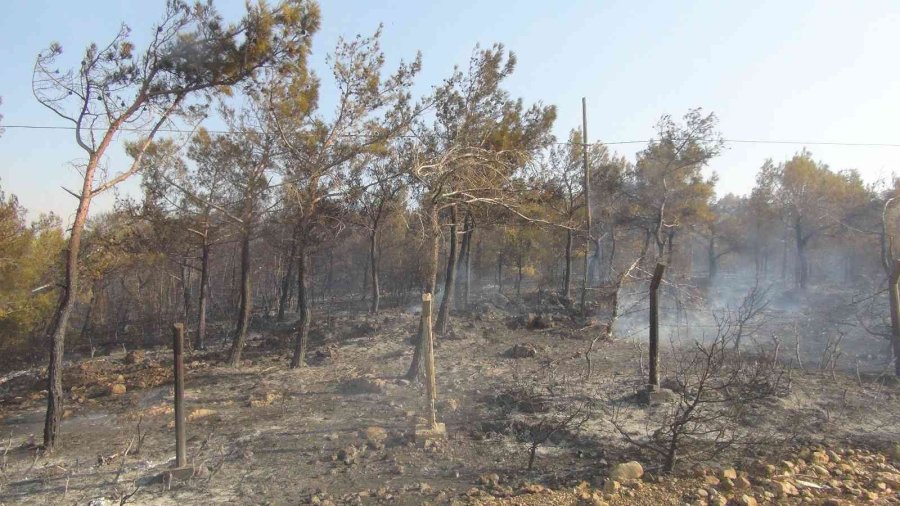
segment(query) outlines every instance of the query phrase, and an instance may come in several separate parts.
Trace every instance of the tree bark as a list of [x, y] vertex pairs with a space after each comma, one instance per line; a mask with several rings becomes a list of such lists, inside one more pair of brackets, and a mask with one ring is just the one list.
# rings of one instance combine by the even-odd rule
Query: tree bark
[[900, 260], [894, 260], [893, 262], [891, 275], [889, 279], [889, 300], [890, 306], [892, 347], [895, 364], [895, 373], [896, 377], [900, 378]]
[[377, 235], [378, 230], [376, 226], [370, 233], [370, 257], [371, 265], [370, 269], [371, 275], [372, 297], [370, 312], [373, 314], [377, 314], [379, 310], [380, 298], [380, 288], [379, 281]]
[[[440, 230], [437, 210], [433, 203], [429, 202], [426, 211], [427, 221], [429, 225], [426, 229], [426, 266], [423, 293], [433, 293], [436, 286]], [[423, 363], [422, 358], [425, 344], [421, 338], [423, 334], [420, 321], [420, 328], [415, 338], [415, 352], [409, 369], [405, 377], [411, 381], [415, 380], [422, 374]]]
[[299, 249], [298, 272], [298, 310], [300, 317], [290, 368], [293, 369], [306, 366], [305, 359], [311, 318], [309, 288], [309, 257], [306, 244], [302, 242]]
[[76, 299], [79, 279], [78, 275], [80, 244], [92, 196], [94, 175], [99, 160], [93, 156], [86, 168], [82, 190], [66, 251], [65, 276], [57, 307], [48, 329], [50, 349], [50, 359], [48, 369], [48, 400], [43, 437], [45, 450], [49, 452], [54, 448], [62, 416], [63, 402], [62, 367], [66, 330]]
[[206, 325], [207, 310], [209, 286], [209, 260], [211, 247], [205, 236], [204, 239], [201, 254], [201, 272], [200, 287], [198, 307], [198, 316], [197, 345], [198, 349], [205, 349]]
[[502, 253], [498, 254], [497, 271], [498, 287], [498, 291], [501, 295], [503, 292], [503, 257]]
[[[97, 296], [97, 292], [99, 289], [99, 283], [95, 282], [84, 318], [79, 337], [79, 341], [83, 341], [88, 332], [93, 311], [96, 303]], [[91, 344], [91, 353], [94, 354], [93, 345]], [[92, 339], [88, 336], [89, 342], [92, 343]]]
[[183, 323], [187, 326], [189, 325], [189, 321], [191, 314], [191, 302], [192, 268], [186, 263], [182, 265], [182, 277], [181, 281], [183, 300]]
[[369, 291], [369, 283], [371, 275], [370, 274], [371, 262], [363, 262], [364, 266], [364, 269], [362, 282], [361, 301], [365, 301], [368, 299]]
[[718, 257], [716, 251], [716, 242], [714, 234], [710, 234], [708, 242], [708, 277], [709, 281], [713, 281], [716, 278], [718, 270]]
[[670, 271], [673, 266], [674, 248], [674, 239], [676, 232], [676, 228], [670, 228], [666, 235], [666, 239], [667, 255], [666, 262], [670, 269]]
[[616, 251], [617, 241], [616, 234], [616, 230], [614, 225], [612, 225], [610, 231], [610, 251], [608, 260], [607, 265], [607, 279], [613, 279], [613, 271]]
[[451, 208], [450, 243], [445, 282], [444, 285], [444, 293], [439, 310], [438, 317], [435, 326], [435, 333], [440, 336], [445, 335], [449, 328], [450, 316], [450, 308], [453, 303], [454, 295], [456, 266], [458, 245], [457, 242], [457, 209], [454, 204]]
[[565, 261], [565, 268], [561, 293], [561, 295], [567, 298], [569, 297], [571, 288], [572, 253], [573, 243], [573, 237], [572, 230], [568, 229], [566, 232]]
[[280, 322], [284, 320], [285, 311], [291, 295], [291, 282], [293, 278], [293, 269], [295, 261], [298, 238], [295, 229], [293, 236], [289, 256], [286, 263], [287, 267], [285, 272], [281, 281], [281, 291], [278, 308], [277, 319]]
[[229, 365], [232, 367], [239, 367], [241, 362], [241, 357], [249, 327], [253, 301], [251, 281], [250, 248], [251, 239], [249, 231], [245, 231], [242, 238], [241, 247], [241, 266], [240, 299], [236, 334], [231, 347], [229, 359]]
[[521, 254], [519, 254], [516, 261], [517, 269], [517, 276], [515, 286], [516, 294], [516, 298], [519, 299], [521, 298], [521, 285], [523, 274], [523, 259]]
[[469, 273], [471, 240], [474, 224], [472, 217], [471, 212], [467, 210], [464, 220], [462, 242], [456, 264], [456, 280], [455, 303], [457, 309], [464, 309], [468, 306], [469, 300], [469, 287], [470, 277]]
[[807, 288], [809, 271], [808, 261], [806, 248], [808, 239], [804, 237], [801, 224], [798, 221], [794, 226], [796, 244], [797, 248], [797, 258], [798, 262], [797, 269], [797, 279], [800, 288], [804, 290]]
[[322, 294], [322, 304], [324, 305], [326, 302], [332, 285], [334, 268], [334, 255], [328, 255], [328, 268], [324, 281], [323, 279]]
[[465, 255], [464, 284], [463, 282], [463, 309], [467, 309], [469, 307], [471, 291], [471, 269], [472, 265], [471, 254], [471, 247], [473, 240], [475, 223], [473, 218], [471, 222], [471, 227], [468, 231], [468, 240]]

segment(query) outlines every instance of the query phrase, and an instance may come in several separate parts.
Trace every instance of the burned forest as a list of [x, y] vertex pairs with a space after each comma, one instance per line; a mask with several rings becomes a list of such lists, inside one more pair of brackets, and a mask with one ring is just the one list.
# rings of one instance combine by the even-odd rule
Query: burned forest
[[[607, 98], [588, 88], [555, 105], [521, 92], [520, 55], [512, 46], [457, 38], [464, 61], [437, 61], [411, 47], [397, 55], [385, 40], [400, 24], [374, 24], [364, 34], [345, 33], [315, 0], [286, 0], [233, 5], [167, 0], [141, 25], [78, 35], [84, 50], [51, 43], [34, 58], [29, 92], [47, 124], [60, 125], [59, 145], [71, 150], [68, 179], [41, 183], [64, 191], [63, 215], [14, 195], [6, 179], [0, 195], [0, 504], [394, 504], [615, 505], [900, 504], [900, 175], [876, 177], [820, 156], [816, 142], [788, 144], [792, 154], [754, 159], [754, 184], [740, 192], [722, 183], [732, 176], [720, 162], [739, 143], [707, 104], [656, 111], [647, 141], [604, 142], [592, 134], [619, 122], [588, 107]], [[7, 101], [0, 104], [0, 145], [13, 145], [21, 129]], [[331, 46], [321, 42], [330, 29], [343, 33]]]

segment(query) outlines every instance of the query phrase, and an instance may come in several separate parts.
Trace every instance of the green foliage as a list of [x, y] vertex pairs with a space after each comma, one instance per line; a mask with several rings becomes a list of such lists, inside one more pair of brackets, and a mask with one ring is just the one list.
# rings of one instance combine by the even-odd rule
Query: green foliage
[[56, 283], [60, 256], [64, 246], [62, 230], [59, 219], [53, 215], [44, 215], [30, 225], [26, 223], [25, 209], [20, 206], [15, 196], [6, 196], [0, 189], [0, 352], [11, 353], [20, 353], [33, 344], [32, 340], [41, 330], [51, 316], [57, 297]]

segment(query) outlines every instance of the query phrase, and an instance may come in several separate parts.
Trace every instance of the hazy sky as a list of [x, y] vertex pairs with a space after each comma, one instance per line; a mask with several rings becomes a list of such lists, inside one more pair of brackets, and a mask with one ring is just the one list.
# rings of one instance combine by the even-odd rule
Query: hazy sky
[[[582, 1], [392, 0], [322, 1], [323, 27], [314, 40], [313, 66], [321, 76], [328, 73], [323, 59], [338, 37], [372, 32], [381, 21], [385, 26], [382, 44], [390, 63], [422, 51], [424, 66], [418, 89], [424, 92], [448, 74], [454, 64], [465, 64], [475, 44], [503, 43], [518, 55], [519, 65], [508, 86], [513, 95], [558, 105], [557, 135], [564, 138], [568, 129], [580, 125], [581, 97], [587, 96], [590, 140], [609, 142], [651, 138], [654, 124], [662, 114], [680, 115], [697, 105], [717, 114], [725, 138], [750, 140], [900, 144], [900, 65], [896, 64], [900, 40], [900, 1], [759, 1], [635, 2]], [[107, 42], [124, 20], [138, 37], [145, 35], [162, 11], [162, 1], [38, 0], [5, 0], [0, 21], [0, 112], [6, 125], [63, 125], [60, 119], [36, 103], [31, 93], [31, 72], [35, 55], [52, 41], [60, 41], [69, 57], [78, 58], [88, 41]], [[71, 217], [76, 203], [59, 186], [77, 187], [78, 176], [70, 163], [84, 155], [75, 148], [72, 132], [8, 128], [0, 140], [0, 187], [15, 194], [30, 211], [55, 211], [65, 219]], [[732, 144], [710, 167], [720, 175], [719, 193], [746, 193], [753, 186], [755, 171], [768, 156], [780, 161], [800, 150], [804, 144]], [[900, 167], [900, 147], [824, 146], [809, 145], [815, 156], [837, 169], [857, 168], [868, 181], [887, 176]], [[240, 13], [245, 0], [219, 0], [215, 3], [233, 20]], [[630, 157], [640, 146], [624, 144], [612, 148]], [[123, 161], [120, 148], [108, 161], [112, 172]], [[96, 202], [95, 210], [109, 208], [111, 196]]]

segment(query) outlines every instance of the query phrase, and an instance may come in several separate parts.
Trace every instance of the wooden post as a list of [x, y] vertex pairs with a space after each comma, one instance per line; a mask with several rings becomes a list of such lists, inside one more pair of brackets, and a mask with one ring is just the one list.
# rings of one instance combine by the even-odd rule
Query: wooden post
[[173, 326], [174, 372], [174, 397], [176, 444], [176, 459], [175, 466], [164, 474], [164, 480], [168, 485], [175, 479], [182, 480], [190, 478], [193, 474], [193, 468], [187, 464], [186, 447], [184, 400], [184, 363], [183, 359], [184, 343], [184, 325], [176, 322]]
[[900, 378], [900, 260], [895, 258], [889, 286], [890, 310], [892, 329], [892, 346], [895, 363], [895, 375]]
[[186, 466], [186, 446], [185, 425], [184, 402], [184, 369], [183, 356], [184, 326], [180, 322], [173, 325], [174, 370], [174, 400], [176, 440], [176, 468], [180, 468]]
[[650, 298], [649, 319], [650, 323], [649, 338], [649, 391], [655, 391], [659, 389], [659, 379], [658, 375], [659, 361], [659, 310], [658, 291], [666, 265], [662, 263], [657, 263], [650, 286]]
[[436, 379], [434, 357], [432, 323], [432, 293], [424, 293], [422, 299], [421, 326], [420, 324], [421, 334], [420, 338], [424, 344], [425, 372], [426, 376], [425, 381], [428, 405], [428, 414], [426, 424], [416, 426], [416, 439], [420, 441], [442, 439], [446, 436], [445, 424], [437, 422], [435, 402], [436, 398]]
[[437, 425], [435, 404], [436, 398], [436, 386], [432, 324], [432, 294], [426, 292], [423, 296], [422, 313], [421, 312], [422, 323], [422, 338], [425, 345], [425, 359], [426, 387], [429, 409], [428, 417], [430, 426], [433, 428]]
[[589, 148], [587, 130], [586, 103], [586, 98], [582, 97], [582, 104], [583, 128], [582, 130], [583, 162], [583, 177], [585, 201], [586, 220], [585, 229], [585, 248], [584, 273], [582, 285], [580, 305], [582, 316], [586, 316], [586, 298], [589, 282], [590, 246], [591, 242], [592, 225], [590, 179], [589, 166], [588, 162], [589, 158], [588, 153]]

